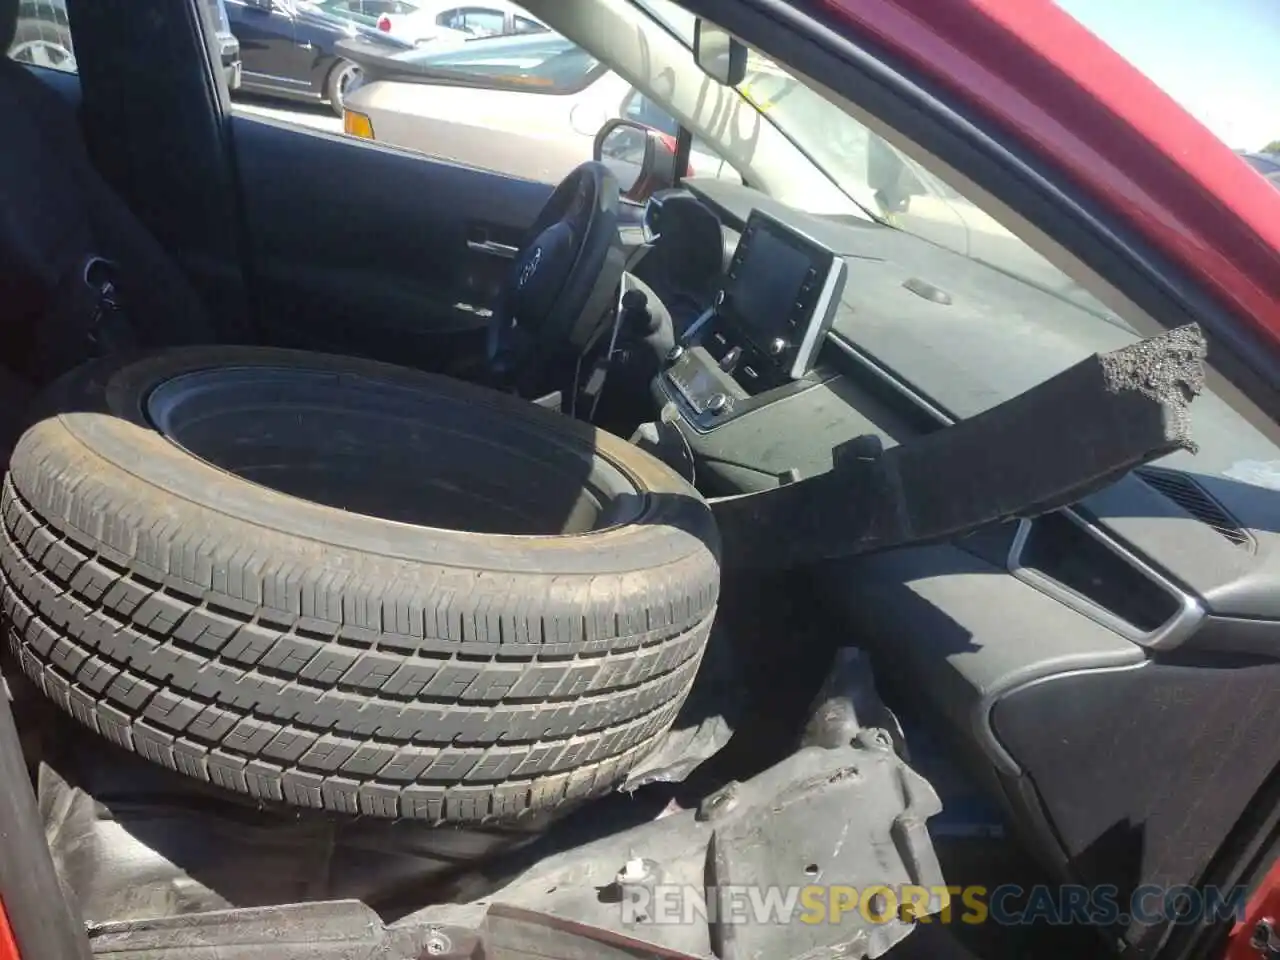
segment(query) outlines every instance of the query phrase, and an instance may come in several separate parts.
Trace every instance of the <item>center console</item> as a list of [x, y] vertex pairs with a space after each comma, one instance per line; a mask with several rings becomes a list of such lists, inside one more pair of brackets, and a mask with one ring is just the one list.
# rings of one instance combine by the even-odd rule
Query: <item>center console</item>
[[834, 251], [758, 209], [751, 214], [715, 295], [714, 304], [687, 331], [668, 356], [668, 362], [659, 379], [662, 392], [679, 406], [683, 415], [697, 430], [710, 430], [753, 407], [761, 394], [808, 381], [839, 304], [846, 276], [845, 262]]

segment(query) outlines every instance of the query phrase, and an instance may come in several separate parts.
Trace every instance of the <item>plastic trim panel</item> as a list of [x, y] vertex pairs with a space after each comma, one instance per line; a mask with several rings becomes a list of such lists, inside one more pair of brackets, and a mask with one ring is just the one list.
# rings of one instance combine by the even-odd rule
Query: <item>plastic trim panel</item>
[[1173, 597], [1179, 603], [1179, 610], [1155, 630], [1144, 632], [1099, 605], [1045, 574], [1022, 565], [1022, 554], [1035, 520], [1020, 520], [1005, 566], [1013, 576], [1137, 644], [1153, 650], [1168, 650], [1178, 647], [1197, 630], [1205, 617], [1204, 607], [1198, 599], [1165, 577], [1128, 550], [1111, 539], [1070, 509], [1062, 509], [1060, 513], [1132, 567], [1137, 572]]

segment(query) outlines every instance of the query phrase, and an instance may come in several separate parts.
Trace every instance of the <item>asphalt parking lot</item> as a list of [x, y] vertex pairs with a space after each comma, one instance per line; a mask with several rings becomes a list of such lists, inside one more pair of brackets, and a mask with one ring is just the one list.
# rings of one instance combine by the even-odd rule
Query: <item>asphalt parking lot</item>
[[342, 120], [334, 114], [327, 104], [294, 103], [284, 100], [277, 100], [264, 97], [238, 94], [233, 101], [233, 110], [243, 114], [290, 122], [331, 133], [341, 133], [343, 129]]

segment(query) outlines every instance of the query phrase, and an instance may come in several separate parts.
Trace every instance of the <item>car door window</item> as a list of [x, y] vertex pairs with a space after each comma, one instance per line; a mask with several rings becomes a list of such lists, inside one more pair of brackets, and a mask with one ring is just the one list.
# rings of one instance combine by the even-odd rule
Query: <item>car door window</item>
[[514, 17], [514, 32], [517, 34], [532, 34], [549, 32], [545, 25], [518, 15]]
[[500, 36], [506, 32], [506, 18], [502, 11], [489, 8], [465, 7], [443, 12], [437, 19], [438, 24], [479, 37]]
[[23, 64], [73, 73], [77, 70], [71, 32], [64, 0], [26, 0], [21, 6], [14, 41], [7, 52], [9, 57]]
[[[453, 36], [409, 50], [380, 45], [362, 37], [340, 46], [373, 57], [374, 68], [347, 88], [342, 118], [336, 117], [325, 105], [265, 97], [233, 98], [235, 112], [264, 117], [330, 133], [345, 132], [349, 136], [519, 178], [554, 184], [593, 155], [595, 133], [610, 119], [623, 116], [636, 119], [674, 139], [679, 126], [671, 115], [635, 91], [591, 54], [528, 15], [474, 4], [431, 8], [430, 20], [450, 29], [500, 29], [505, 21], [513, 35], [463, 40]], [[701, 140], [694, 140], [688, 168], [693, 176], [742, 180], [741, 176]], [[339, 0], [354, 14], [368, 15], [391, 6], [424, 7], [406, 0]]]
[[616, 113], [625, 84], [593, 56], [564, 37], [545, 30], [540, 33], [470, 40], [442, 48], [426, 47], [397, 54], [395, 77], [361, 85], [346, 98], [346, 132], [374, 141], [523, 179], [556, 184], [578, 165], [592, 158], [595, 132]]

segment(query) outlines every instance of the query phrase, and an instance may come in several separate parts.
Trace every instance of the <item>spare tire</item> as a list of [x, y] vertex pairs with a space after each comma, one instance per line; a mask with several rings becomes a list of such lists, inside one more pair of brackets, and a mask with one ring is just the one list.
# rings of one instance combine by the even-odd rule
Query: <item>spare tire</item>
[[70, 374], [50, 391], [39, 419], [18, 441], [3, 488], [0, 578], [14, 652], [31, 678], [64, 710], [118, 745], [192, 777], [262, 799], [347, 813], [461, 822], [513, 817], [606, 791], [658, 743], [686, 697], [706, 642], [718, 595], [718, 544], [709, 509], [696, 491], [658, 461], [611, 435], [505, 395], [451, 380], [355, 359], [256, 348], [188, 348], [156, 355], [97, 361]]

